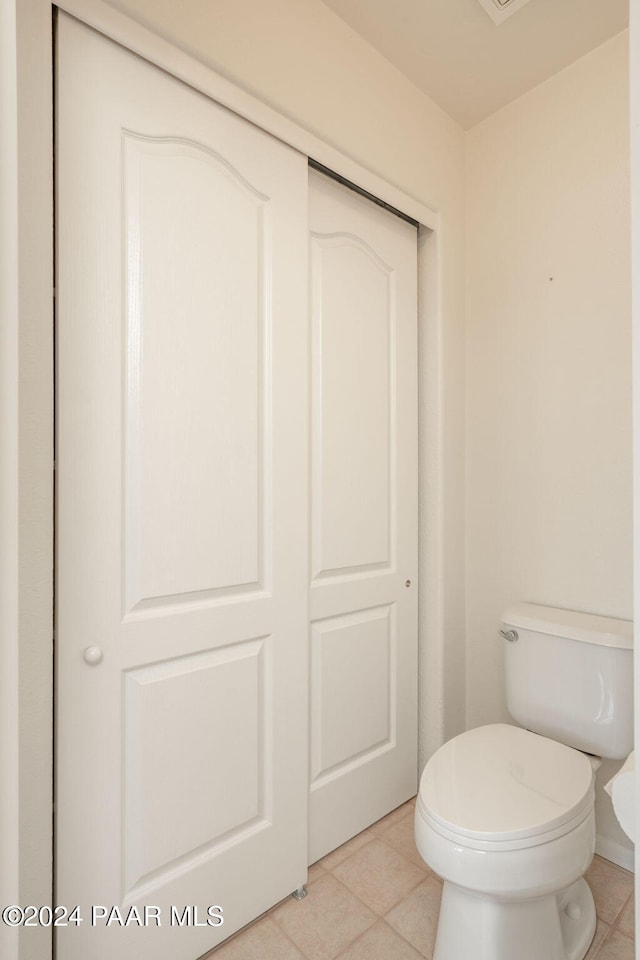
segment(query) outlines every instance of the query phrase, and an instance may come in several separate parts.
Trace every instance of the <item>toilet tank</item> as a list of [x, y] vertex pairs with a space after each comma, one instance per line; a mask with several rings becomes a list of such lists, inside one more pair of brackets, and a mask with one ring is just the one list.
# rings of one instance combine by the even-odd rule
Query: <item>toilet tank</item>
[[514, 720], [526, 728], [586, 752], [611, 759], [623, 759], [633, 750], [633, 625], [630, 621], [607, 618], [549, 607], [523, 603], [509, 606], [502, 615], [504, 643], [507, 708]]

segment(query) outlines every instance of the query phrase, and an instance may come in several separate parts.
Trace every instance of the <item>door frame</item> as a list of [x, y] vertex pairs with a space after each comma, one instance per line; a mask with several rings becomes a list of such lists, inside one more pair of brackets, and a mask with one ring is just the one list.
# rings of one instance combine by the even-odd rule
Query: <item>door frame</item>
[[[420, 728], [430, 731], [421, 748], [421, 764], [443, 742], [445, 731], [444, 690], [458, 686], [449, 654], [445, 657], [444, 537], [445, 529], [445, 479], [454, 469], [444, 452], [445, 404], [443, 270], [440, 215], [192, 57], [101, 0], [8, 0], [0, 6], [0, 195], [3, 213], [0, 224], [0, 384], [0, 569], [0, 762], [3, 775], [0, 790], [0, 900], [3, 905], [53, 903], [52, 843], [53, 695], [53, 471], [54, 467], [53, 322], [53, 62], [51, 36], [52, 12], [57, 6], [191, 85], [351, 182], [418, 221], [419, 435], [420, 506], [419, 689]], [[51, 937], [48, 929], [12, 929], [0, 923], [0, 952], [6, 960], [46, 960], [51, 957]]]

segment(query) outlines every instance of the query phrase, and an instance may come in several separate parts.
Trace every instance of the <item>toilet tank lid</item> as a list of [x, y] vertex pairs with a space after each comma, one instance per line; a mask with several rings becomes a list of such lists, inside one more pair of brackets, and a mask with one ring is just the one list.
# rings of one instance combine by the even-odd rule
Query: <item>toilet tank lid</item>
[[633, 621], [605, 617], [568, 610], [526, 603], [519, 603], [507, 607], [502, 614], [502, 622], [507, 627], [514, 627], [595, 644], [625, 649], [633, 649]]

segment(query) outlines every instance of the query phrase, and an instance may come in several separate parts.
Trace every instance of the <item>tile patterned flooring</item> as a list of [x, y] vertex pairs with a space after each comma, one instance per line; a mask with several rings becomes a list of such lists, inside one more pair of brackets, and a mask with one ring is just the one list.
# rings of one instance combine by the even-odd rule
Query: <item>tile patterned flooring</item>
[[[442, 883], [421, 860], [413, 841], [413, 801], [408, 802], [310, 867], [307, 885], [309, 896], [302, 901], [286, 900], [207, 955], [207, 960], [426, 960], [432, 960]], [[594, 896], [598, 919], [596, 934], [585, 960], [634, 960], [633, 874], [597, 856], [586, 875]]]

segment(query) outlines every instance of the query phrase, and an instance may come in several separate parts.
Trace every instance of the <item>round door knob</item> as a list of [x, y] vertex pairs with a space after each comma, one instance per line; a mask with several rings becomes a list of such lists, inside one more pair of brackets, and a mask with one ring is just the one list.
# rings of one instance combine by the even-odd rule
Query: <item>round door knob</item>
[[103, 650], [98, 646], [90, 646], [85, 649], [83, 654], [85, 662], [90, 665], [94, 666], [100, 663], [103, 658]]

